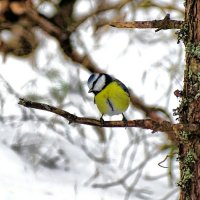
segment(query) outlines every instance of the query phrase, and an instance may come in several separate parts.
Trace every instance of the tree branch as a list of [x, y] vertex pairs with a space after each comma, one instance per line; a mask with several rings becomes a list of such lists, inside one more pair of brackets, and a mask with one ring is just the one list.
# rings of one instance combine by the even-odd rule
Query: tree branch
[[124, 22], [119, 21], [113, 22], [112, 21], [109, 25], [113, 27], [120, 28], [137, 28], [144, 29], [151, 28], [155, 28], [157, 29], [156, 32], [163, 29], [180, 29], [184, 21], [172, 20], [171, 21], [170, 16], [168, 13], [163, 20], [158, 20], [146, 21], [142, 21]]
[[109, 25], [113, 27], [120, 28], [137, 28], [142, 29], [153, 28], [160, 29], [158, 28], [165, 29], [180, 29], [184, 21], [172, 20], [167, 20], [168, 23], [165, 24], [165, 26], [163, 26], [163, 20], [154, 20], [150, 21], [141, 21], [125, 22], [118, 21], [114, 22], [111, 22]]
[[74, 123], [88, 125], [92, 126], [107, 127], [134, 127], [153, 130], [151, 131], [155, 132], [159, 131], [164, 132], [172, 132], [172, 131], [178, 134], [178, 132], [183, 130], [192, 132], [196, 131], [200, 129], [200, 125], [198, 124], [173, 124], [167, 121], [155, 121], [151, 119], [131, 120], [126, 123], [122, 121], [106, 121], [102, 124], [99, 120], [93, 119], [91, 118], [79, 117], [68, 112], [52, 106], [45, 104], [31, 101], [21, 98], [18, 104], [24, 106], [28, 108], [32, 108], [46, 111], [51, 112], [63, 117], [69, 121], [69, 124]]

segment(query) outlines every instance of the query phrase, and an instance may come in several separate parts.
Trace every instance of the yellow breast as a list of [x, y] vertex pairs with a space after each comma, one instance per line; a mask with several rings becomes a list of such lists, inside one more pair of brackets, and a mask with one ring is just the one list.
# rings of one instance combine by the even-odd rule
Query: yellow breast
[[117, 82], [113, 81], [108, 85], [100, 92], [95, 96], [95, 102], [99, 110], [102, 114], [115, 115], [123, 113], [128, 108], [130, 100], [129, 95], [126, 91], [125, 92]]

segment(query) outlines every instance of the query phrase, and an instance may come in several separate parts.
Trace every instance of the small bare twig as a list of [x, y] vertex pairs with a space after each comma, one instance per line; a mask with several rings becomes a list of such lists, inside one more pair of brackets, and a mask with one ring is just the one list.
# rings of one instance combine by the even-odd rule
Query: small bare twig
[[[169, 168], [167, 167], [166, 167], [162, 165], [161, 164], [165, 162], [167, 159], [168, 158], [172, 157], [172, 155], [166, 155], [164, 159], [158, 163], [159, 166], [163, 168]], [[179, 153], [173, 153], [173, 155], [177, 154]]]

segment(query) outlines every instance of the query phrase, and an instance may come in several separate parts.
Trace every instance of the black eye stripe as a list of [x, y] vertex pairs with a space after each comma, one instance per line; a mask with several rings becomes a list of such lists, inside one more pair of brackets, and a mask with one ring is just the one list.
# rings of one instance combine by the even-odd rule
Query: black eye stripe
[[102, 75], [103, 74], [99, 74], [98, 78], [94, 81], [92, 85], [92, 89], [94, 89], [94, 87], [97, 82]]

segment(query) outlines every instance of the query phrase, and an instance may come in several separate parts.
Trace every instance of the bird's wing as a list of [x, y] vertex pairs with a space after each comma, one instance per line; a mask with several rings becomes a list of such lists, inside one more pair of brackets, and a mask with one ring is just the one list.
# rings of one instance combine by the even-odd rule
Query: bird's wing
[[128, 89], [120, 80], [116, 79], [113, 80], [116, 81], [118, 85], [122, 87], [128, 94], [130, 97], [130, 93]]

